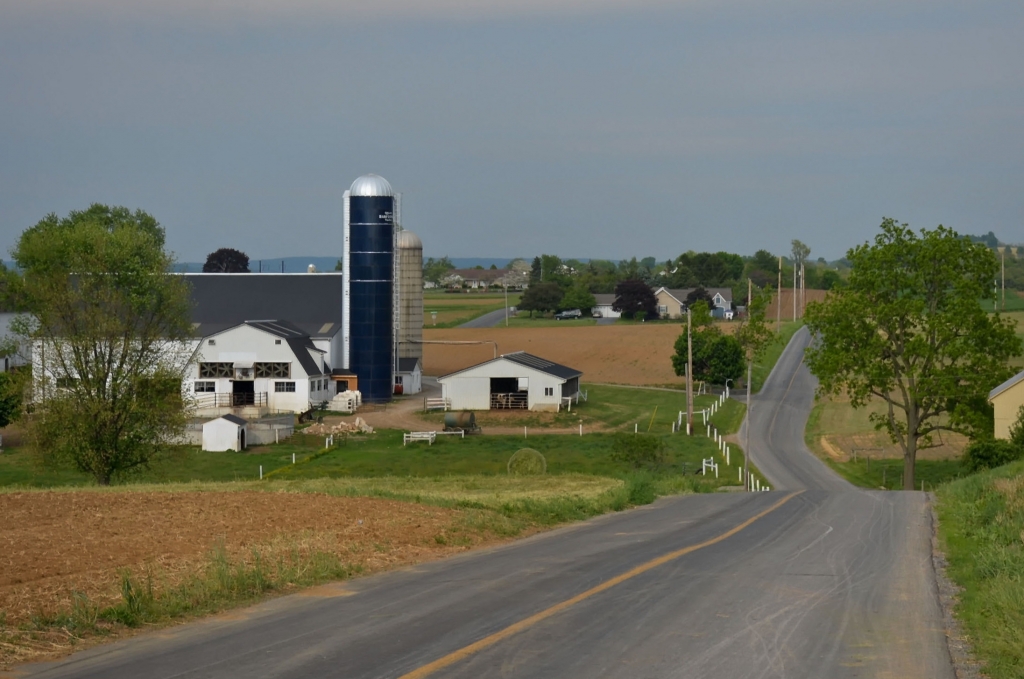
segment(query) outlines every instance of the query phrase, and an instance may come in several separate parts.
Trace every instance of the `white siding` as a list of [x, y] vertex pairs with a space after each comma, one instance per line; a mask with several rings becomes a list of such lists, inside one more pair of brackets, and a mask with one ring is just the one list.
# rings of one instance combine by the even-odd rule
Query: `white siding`
[[245, 427], [221, 418], [217, 418], [203, 424], [202, 441], [202, 450], [207, 451], [219, 452], [224, 451], [237, 451], [241, 450], [239, 430], [244, 431]]
[[[451, 399], [452, 409], [467, 410], [490, 410], [490, 381], [491, 377], [504, 378], [516, 378], [528, 380], [528, 405], [531, 410], [556, 409], [560, 403], [561, 387], [565, 380], [505, 359], [498, 359], [437, 380], [442, 384], [442, 396]], [[550, 395], [545, 394], [546, 389], [552, 390]]]
[[[311, 391], [310, 378], [286, 341], [262, 330], [246, 325], [241, 325], [203, 340], [187, 373], [186, 382], [193, 383], [199, 379], [199, 362], [273, 362], [290, 363], [290, 378], [255, 378], [253, 387], [256, 393], [266, 393], [270, 410], [304, 412], [314, 403], [328, 399], [327, 391], [322, 389]], [[233, 389], [233, 380], [226, 378], [215, 379], [217, 393], [230, 393]], [[295, 382], [295, 392], [276, 392], [275, 382]], [[317, 352], [311, 352], [319, 370], [323, 370], [324, 358]], [[314, 374], [311, 379], [322, 382], [321, 374]], [[214, 345], [208, 343], [212, 338]]]

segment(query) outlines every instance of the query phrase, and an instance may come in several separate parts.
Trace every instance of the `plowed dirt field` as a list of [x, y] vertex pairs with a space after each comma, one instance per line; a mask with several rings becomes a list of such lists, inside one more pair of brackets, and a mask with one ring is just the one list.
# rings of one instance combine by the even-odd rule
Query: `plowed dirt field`
[[[330, 552], [359, 572], [373, 572], [400, 565], [431, 560], [484, 543], [498, 541], [482, 531], [467, 529], [462, 511], [380, 499], [336, 497], [318, 494], [257, 492], [119, 492], [77, 491], [0, 493], [0, 617], [10, 630], [38, 615], [69, 609], [73, 593], [82, 593], [99, 606], [109, 605], [119, 598], [119, 570], [129, 568], [139, 577], [147, 568], [161, 589], [174, 586], [204, 568], [213, 549], [222, 547], [229, 557], [244, 558], [258, 548], [265, 559], [296, 551]], [[0, 643], [0, 667], [36, 655], [31, 648]], [[44, 656], [60, 650], [60, 645], [47, 642]]]
[[[499, 354], [524, 351], [582, 371], [584, 381], [639, 385], [662, 384], [685, 384], [684, 379], [675, 375], [671, 362], [675, 341], [686, 327], [676, 323], [662, 323], [573, 327], [568, 320], [565, 327], [424, 330], [424, 340], [435, 341], [494, 340]], [[492, 358], [494, 354], [493, 345], [451, 345], [425, 344], [424, 349], [424, 374], [439, 376], [457, 371]], [[723, 330], [729, 332], [729, 324], [723, 324]]]

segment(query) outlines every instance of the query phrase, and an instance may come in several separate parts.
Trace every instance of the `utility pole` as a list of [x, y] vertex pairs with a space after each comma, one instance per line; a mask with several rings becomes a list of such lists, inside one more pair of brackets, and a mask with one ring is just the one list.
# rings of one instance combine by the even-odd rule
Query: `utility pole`
[[781, 302], [782, 268], [782, 256], [779, 256], [778, 277], [778, 281], [777, 318], [777, 332], [781, 332]]
[[1001, 268], [1002, 290], [1002, 302], [1001, 307], [1004, 312], [1005, 310], [1005, 246], [1000, 250], [1001, 254]]
[[801, 261], [800, 284], [800, 317], [803, 318], [805, 311], [805, 302], [806, 280], [805, 262]]
[[507, 290], [508, 284], [507, 279], [503, 285], [505, 301], [505, 324], [508, 328], [509, 311]]
[[797, 280], [798, 266], [796, 258], [794, 256], [793, 265], [793, 313], [793, 321], [795, 322], [797, 318]]
[[[751, 455], [750, 440], [749, 431], [750, 433], [752, 407], [751, 394], [752, 366], [752, 357], [748, 348], [748, 368], [746, 386], [746, 401], [747, 407], [745, 431], [744, 460], [744, 478], [745, 490], [750, 490], [749, 473], [749, 464]], [[751, 317], [749, 315], [750, 303], [752, 295], [752, 286], [751, 279], [748, 277], [748, 312], [747, 323]]]
[[686, 384], [687, 402], [687, 432], [689, 436], [693, 431], [693, 404], [692, 381], [692, 346], [691, 323], [691, 313], [688, 305], [687, 312], [687, 348], [688, 352], [687, 363], [687, 380]]

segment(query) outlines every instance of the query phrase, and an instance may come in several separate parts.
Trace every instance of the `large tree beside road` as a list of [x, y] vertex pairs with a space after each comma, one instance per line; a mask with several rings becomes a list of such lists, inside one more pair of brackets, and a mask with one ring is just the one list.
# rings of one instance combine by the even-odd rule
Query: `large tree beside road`
[[992, 286], [1000, 268], [992, 251], [945, 227], [917, 232], [891, 219], [885, 219], [874, 241], [851, 249], [846, 256], [852, 267], [847, 285], [833, 290], [824, 302], [808, 304], [806, 321], [817, 341], [807, 352], [807, 364], [820, 381], [819, 393], [830, 395], [845, 392], [857, 409], [876, 399], [886, 404], [885, 412], [870, 415], [877, 429], [886, 431], [904, 452], [904, 489], [914, 489], [917, 451], [931, 445], [932, 435], [943, 429], [970, 433], [972, 403], [983, 401], [986, 394], [1010, 374], [1006, 360], [1021, 353], [1021, 341], [1015, 336], [1013, 321], [984, 311], [979, 301], [992, 298]]
[[144, 212], [94, 205], [84, 212], [71, 212], [65, 219], [51, 214], [22, 234], [11, 254], [23, 274], [18, 281], [17, 298], [26, 313], [15, 322], [15, 331], [36, 347], [33, 369], [33, 400], [36, 407], [28, 423], [31, 443], [40, 454], [93, 475], [104, 486], [115, 478], [148, 465], [153, 456], [168, 446], [185, 423], [181, 384], [183, 369], [190, 358], [182, 348], [190, 335], [188, 286], [182, 276], [168, 275], [173, 261], [164, 249], [164, 232], [154, 218]]

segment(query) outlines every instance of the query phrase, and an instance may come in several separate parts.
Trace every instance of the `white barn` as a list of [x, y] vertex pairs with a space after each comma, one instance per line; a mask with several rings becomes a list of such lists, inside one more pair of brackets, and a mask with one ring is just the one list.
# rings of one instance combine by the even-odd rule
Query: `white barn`
[[534, 410], [559, 410], [561, 406], [578, 395], [581, 372], [524, 352], [516, 352], [437, 378], [442, 387], [442, 396], [450, 401], [451, 409], [459, 410], [523, 409]]
[[236, 409], [249, 406], [277, 411], [305, 412], [313, 405], [329, 400], [333, 395], [330, 366], [325, 359], [327, 352], [317, 347], [308, 335], [287, 321], [246, 321], [228, 329], [204, 337], [199, 345], [194, 359], [189, 365], [185, 380], [190, 387], [198, 411], [214, 413], [226, 408]]
[[414, 357], [398, 359], [398, 369], [395, 375], [395, 393], [402, 393], [407, 395], [420, 393], [422, 390], [422, 368], [420, 359]]

